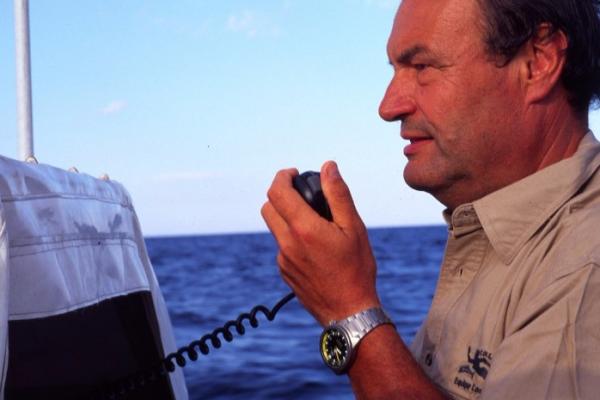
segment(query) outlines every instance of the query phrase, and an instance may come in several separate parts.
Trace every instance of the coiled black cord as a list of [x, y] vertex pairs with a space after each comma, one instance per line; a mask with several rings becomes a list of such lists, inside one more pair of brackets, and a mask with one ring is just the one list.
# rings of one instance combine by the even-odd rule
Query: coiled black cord
[[103, 390], [96, 392], [90, 399], [97, 400], [114, 400], [126, 398], [127, 394], [167, 374], [175, 371], [177, 365], [183, 368], [187, 362], [186, 357], [192, 361], [196, 361], [200, 353], [206, 356], [210, 351], [209, 342], [216, 350], [223, 344], [219, 335], [227, 342], [231, 342], [234, 336], [231, 330], [233, 327], [240, 336], [245, 334], [246, 328], [243, 323], [247, 319], [251, 327], [256, 328], [260, 324], [257, 316], [258, 312], [263, 313], [268, 321], [273, 321], [279, 310], [296, 296], [292, 292], [284, 297], [270, 310], [264, 305], [255, 306], [249, 313], [241, 313], [236, 320], [231, 320], [207, 334], [174, 352], [169, 354], [157, 364], [147, 370], [133, 374]]
[[[118, 384], [112, 385], [112, 389], [99, 397], [93, 397], [93, 399], [107, 399], [114, 400], [119, 399], [137, 388], [168, 374], [176, 369], [176, 364], [181, 367], [185, 366], [187, 361], [185, 355], [192, 361], [198, 360], [198, 350], [205, 355], [209, 353], [210, 349], [208, 342], [216, 349], [220, 348], [222, 344], [219, 334], [228, 342], [233, 341], [233, 335], [230, 329], [234, 327], [239, 335], [243, 335], [246, 331], [242, 321], [247, 320], [254, 329], [259, 325], [256, 316], [259, 311], [263, 313], [269, 321], [273, 320], [280, 309], [295, 297], [294, 293], [290, 293], [284, 297], [270, 310], [263, 305], [259, 305], [253, 308], [250, 313], [243, 313], [235, 320], [228, 321], [224, 326], [216, 329], [211, 333], [205, 335], [199, 340], [191, 342], [188, 346], [182, 347], [177, 351], [168, 355], [155, 366], [144, 372], [138, 373], [124, 379]], [[307, 171], [294, 177], [292, 182], [294, 187], [309, 205], [322, 217], [330, 221], [334, 219], [321, 187], [320, 174], [314, 171]]]

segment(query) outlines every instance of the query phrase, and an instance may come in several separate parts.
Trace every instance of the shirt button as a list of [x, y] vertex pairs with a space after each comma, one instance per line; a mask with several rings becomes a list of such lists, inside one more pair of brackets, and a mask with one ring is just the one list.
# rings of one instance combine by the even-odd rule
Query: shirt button
[[427, 366], [431, 366], [432, 365], [432, 361], [433, 361], [432, 355], [431, 353], [427, 353], [427, 354], [425, 358], [425, 362]]

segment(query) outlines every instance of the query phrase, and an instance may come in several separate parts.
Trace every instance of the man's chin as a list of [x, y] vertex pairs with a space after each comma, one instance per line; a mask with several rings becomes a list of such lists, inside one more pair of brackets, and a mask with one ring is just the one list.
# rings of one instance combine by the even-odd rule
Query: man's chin
[[408, 186], [415, 190], [420, 191], [424, 191], [432, 194], [439, 189], [440, 185], [439, 180], [429, 174], [423, 173], [423, 170], [418, 168], [411, 167], [410, 163], [405, 167], [403, 175], [405, 181]]
[[456, 173], [451, 175], [447, 169], [416, 168], [416, 165], [410, 163], [405, 167], [404, 174], [404, 179], [408, 186], [415, 190], [429, 193], [438, 201], [447, 207], [452, 208], [464, 203], [473, 201], [483, 196], [481, 192], [478, 192], [473, 179], [469, 179], [469, 175]]
[[424, 171], [416, 171], [407, 167], [404, 172], [404, 179], [408, 186], [415, 190], [425, 192], [433, 196], [438, 201], [447, 207], [453, 191], [451, 185], [439, 175], [421, 173]]

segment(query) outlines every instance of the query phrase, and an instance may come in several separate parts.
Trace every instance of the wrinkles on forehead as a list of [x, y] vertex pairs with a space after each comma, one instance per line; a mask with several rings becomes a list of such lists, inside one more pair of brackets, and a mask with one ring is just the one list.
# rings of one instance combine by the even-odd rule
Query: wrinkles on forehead
[[406, 60], [407, 56], [411, 56], [419, 52], [426, 52], [436, 56], [446, 58], [446, 61], [456, 60], [470, 54], [479, 54], [485, 49], [482, 32], [482, 22], [483, 14], [477, 0], [404, 0], [401, 4], [396, 15], [388, 44], [388, 55], [392, 63], [401, 59]]

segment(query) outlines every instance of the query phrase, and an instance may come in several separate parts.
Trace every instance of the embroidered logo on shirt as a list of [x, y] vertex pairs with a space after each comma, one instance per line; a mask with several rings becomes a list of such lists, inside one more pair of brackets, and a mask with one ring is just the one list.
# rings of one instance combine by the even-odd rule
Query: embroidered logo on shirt
[[458, 376], [455, 377], [454, 384], [467, 391], [475, 393], [482, 393], [481, 385], [487, 376], [490, 365], [491, 367], [492, 354], [484, 349], [477, 349], [473, 352], [470, 346], [468, 348], [467, 357], [468, 363], [460, 366], [458, 370]]

